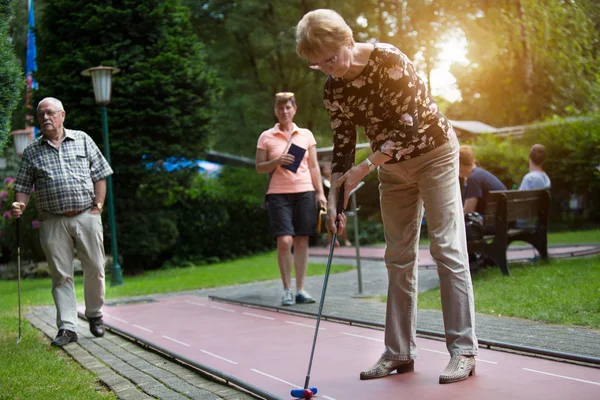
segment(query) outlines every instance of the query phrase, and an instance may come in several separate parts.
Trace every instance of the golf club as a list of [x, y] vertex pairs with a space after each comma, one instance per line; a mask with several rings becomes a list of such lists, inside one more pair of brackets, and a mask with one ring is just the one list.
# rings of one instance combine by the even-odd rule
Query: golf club
[[21, 290], [20, 286], [21, 268], [20, 269], [21, 262], [20, 239], [20, 218], [16, 218], [16, 231], [17, 253], [17, 269], [18, 275], [17, 279], [18, 283], [18, 307], [19, 329], [19, 334], [16, 343], [17, 345], [21, 340], [22, 335], [21, 312]]
[[[295, 389], [291, 390], [291, 397], [309, 399], [318, 392], [318, 388], [314, 387], [309, 388], [310, 375], [315, 349], [322, 312], [331, 265], [335, 244], [336, 242], [337, 230], [339, 222], [336, 217], [336, 233], [333, 233], [329, 251], [329, 255], [325, 273], [320, 303], [317, 315], [316, 329], [315, 330], [307, 373], [303, 389]], [[338, 199], [336, 211], [337, 215], [343, 213], [344, 201], [344, 184], [342, 184], [338, 193]]]

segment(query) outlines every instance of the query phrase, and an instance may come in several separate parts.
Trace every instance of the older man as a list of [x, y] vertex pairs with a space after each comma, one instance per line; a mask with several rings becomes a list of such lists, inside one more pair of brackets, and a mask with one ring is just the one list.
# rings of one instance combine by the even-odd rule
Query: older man
[[54, 98], [45, 98], [38, 104], [37, 115], [43, 135], [28, 145], [23, 154], [18, 175], [15, 184], [15, 200], [11, 210], [13, 217], [19, 218], [27, 204], [34, 186], [36, 193], [36, 205], [40, 222], [40, 241], [49, 264], [52, 276], [52, 292], [57, 312], [58, 334], [51, 344], [61, 347], [77, 340], [77, 315], [73, 263], [75, 249], [81, 262], [84, 278], [85, 313], [90, 325], [90, 331], [96, 338], [105, 335], [101, 311], [104, 301], [104, 268], [105, 260], [101, 214], [106, 192], [106, 177], [112, 174], [112, 170], [92, 139], [84, 132], [64, 128], [65, 111], [61, 102]]

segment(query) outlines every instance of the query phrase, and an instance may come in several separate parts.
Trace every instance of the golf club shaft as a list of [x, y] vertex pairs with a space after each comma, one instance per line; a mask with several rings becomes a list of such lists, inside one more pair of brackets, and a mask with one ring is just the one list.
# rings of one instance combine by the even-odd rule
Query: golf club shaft
[[17, 343], [21, 340], [22, 329], [21, 318], [21, 290], [20, 286], [21, 268], [21, 263], [20, 240], [20, 218], [16, 218], [16, 231], [17, 253], [17, 267], [18, 279], [17, 277], [18, 285], [18, 307], [19, 329], [19, 334], [18, 338]]
[[329, 252], [328, 260], [326, 268], [320, 303], [317, 316], [316, 328], [315, 330], [306, 378], [305, 380], [304, 389], [309, 388], [310, 375], [319, 328], [326, 291], [335, 245], [337, 238], [337, 230], [340, 222], [337, 219], [337, 215], [342, 214], [344, 207], [344, 184], [342, 184], [338, 193], [338, 199], [336, 211], [336, 223], [335, 221], [336, 232], [332, 236]]
[[318, 333], [321, 317], [326, 291], [330, 269], [332, 260], [333, 252], [337, 235], [335, 232], [332, 237], [329, 253], [328, 263], [326, 268], [324, 281], [322, 290], [321, 299], [319, 306], [317, 317], [316, 327], [312, 346], [307, 375], [305, 380], [304, 389], [308, 388], [310, 379], [310, 375]]

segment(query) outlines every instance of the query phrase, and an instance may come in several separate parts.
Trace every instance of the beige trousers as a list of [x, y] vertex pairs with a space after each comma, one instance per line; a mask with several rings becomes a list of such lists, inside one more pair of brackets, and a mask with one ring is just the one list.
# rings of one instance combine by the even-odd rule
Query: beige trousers
[[101, 308], [104, 302], [105, 282], [104, 278], [105, 258], [103, 242], [103, 228], [100, 214], [91, 214], [88, 210], [79, 214], [72, 217], [57, 215], [46, 212], [40, 212], [40, 241], [50, 267], [52, 278], [52, 292], [57, 312], [57, 329], [67, 329], [76, 332], [77, 322], [77, 314], [73, 263], [75, 250], [80, 261], [84, 275], [85, 316], [92, 318], [102, 316]]
[[458, 172], [458, 156], [459, 144], [453, 131], [449, 142], [419, 157], [395, 164], [381, 166], [378, 171], [380, 183], [380, 200], [386, 240], [385, 260], [389, 279], [386, 319], [384, 358], [390, 360], [404, 360], [417, 358], [416, 332], [418, 280], [418, 248], [421, 220], [425, 208], [431, 254], [437, 264], [437, 270], [440, 281], [441, 298], [447, 348], [451, 355], [476, 355], [478, 346], [474, 330], [474, 300], [467, 253], [465, 229]]

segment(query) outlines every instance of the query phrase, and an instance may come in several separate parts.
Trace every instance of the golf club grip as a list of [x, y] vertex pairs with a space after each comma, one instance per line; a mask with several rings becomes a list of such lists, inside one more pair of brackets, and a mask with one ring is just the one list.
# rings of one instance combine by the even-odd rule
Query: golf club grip
[[344, 210], [344, 206], [345, 188], [345, 184], [342, 184], [339, 189], [338, 192], [338, 199], [336, 209], [337, 214], [342, 214]]
[[16, 242], [17, 248], [20, 248], [20, 217], [18, 218], [16, 218]]

